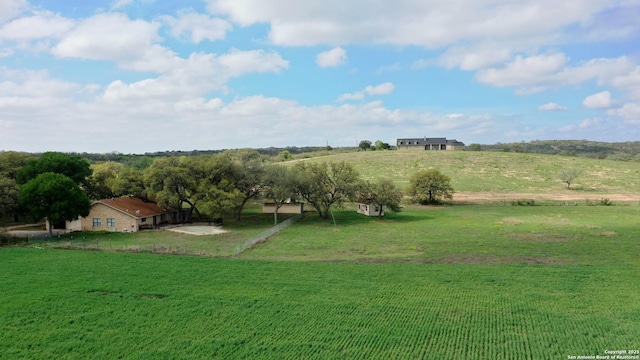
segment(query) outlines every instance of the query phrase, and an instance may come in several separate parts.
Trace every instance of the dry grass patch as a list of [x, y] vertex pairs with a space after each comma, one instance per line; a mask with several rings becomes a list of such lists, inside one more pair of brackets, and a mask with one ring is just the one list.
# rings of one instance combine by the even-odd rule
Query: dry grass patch
[[599, 236], [606, 237], [616, 237], [617, 235], [618, 234], [614, 231], [606, 231], [598, 234]]
[[574, 242], [579, 240], [578, 236], [566, 234], [552, 233], [528, 232], [530, 233], [513, 233], [507, 236], [518, 241], [528, 242], [535, 243], [557, 243]]
[[521, 219], [508, 217], [507, 218], [503, 218], [502, 220], [497, 222], [497, 224], [502, 225], [519, 225], [524, 223]]

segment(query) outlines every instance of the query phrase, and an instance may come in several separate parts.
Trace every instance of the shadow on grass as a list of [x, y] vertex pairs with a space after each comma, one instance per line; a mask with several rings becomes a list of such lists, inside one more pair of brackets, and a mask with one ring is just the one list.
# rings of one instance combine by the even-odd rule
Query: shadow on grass
[[[400, 212], [398, 213], [386, 212], [384, 216], [380, 218], [372, 216], [371, 217], [360, 214], [352, 210], [346, 210], [342, 209], [333, 211], [333, 216], [335, 219], [335, 223], [339, 226], [354, 226], [374, 222], [382, 224], [387, 223], [391, 225], [395, 223], [405, 223], [422, 221], [435, 219], [435, 217], [427, 212], [428, 211], [418, 213], [414, 212]], [[326, 219], [322, 219], [317, 212], [305, 212], [303, 219], [299, 224], [318, 224], [325, 223], [329, 225], [333, 225], [333, 219], [331, 215]]]

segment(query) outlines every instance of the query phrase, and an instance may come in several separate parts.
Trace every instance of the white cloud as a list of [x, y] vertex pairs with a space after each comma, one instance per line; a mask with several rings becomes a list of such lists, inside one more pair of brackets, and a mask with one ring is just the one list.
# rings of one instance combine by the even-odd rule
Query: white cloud
[[448, 114], [444, 116], [450, 119], [456, 119], [464, 117], [464, 115], [463, 114], [453, 113], [452, 114]]
[[573, 124], [562, 127], [558, 130], [561, 132], [569, 132], [582, 131], [586, 130], [602, 128], [605, 123], [602, 119], [598, 118], [589, 118], [584, 120], [577, 124]]
[[386, 95], [391, 93], [394, 91], [395, 87], [392, 83], [388, 82], [386, 82], [376, 86], [367, 86], [363, 91], [369, 95]]
[[615, 76], [610, 80], [610, 84], [617, 89], [618, 89], [627, 93], [629, 97], [636, 100], [640, 100], [640, 66], [637, 66], [636, 68], [626, 73]]
[[485, 42], [481, 42], [476, 45], [470, 46], [453, 46], [447, 49], [438, 59], [438, 63], [448, 68], [459, 67], [463, 70], [471, 71], [486, 68], [503, 62], [511, 59], [512, 50], [515, 46], [508, 47], [507, 45], [490, 44]]
[[618, 109], [612, 109], [607, 112], [608, 115], [618, 116], [622, 118], [626, 124], [640, 125], [640, 103], [628, 103], [623, 105], [623, 107]]
[[119, 80], [115, 81], [108, 85], [102, 98], [104, 101], [112, 103], [120, 101], [133, 102], [143, 99], [155, 99], [159, 101], [170, 101], [174, 99], [182, 99], [199, 96], [207, 92], [225, 90], [226, 83], [229, 79], [251, 73], [278, 72], [288, 67], [288, 62], [281, 58], [279, 54], [260, 50], [246, 51], [233, 49], [228, 53], [220, 55], [195, 53], [186, 59], [175, 57], [171, 66], [157, 78], [146, 79], [129, 84]]
[[222, 55], [218, 58], [219, 63], [226, 68], [230, 77], [234, 77], [249, 73], [255, 73], [278, 72], [289, 67], [289, 62], [285, 60], [276, 52], [267, 52], [263, 50], [257, 50], [243, 51], [236, 49], [232, 49], [229, 53]]
[[516, 87], [516, 93], [523, 94], [535, 93], [552, 88], [578, 84], [589, 80], [596, 79], [600, 85], [609, 83], [617, 76], [628, 73], [638, 66], [629, 58], [624, 56], [617, 58], [598, 58], [583, 62], [573, 66], [568, 65], [569, 60], [563, 53], [549, 53], [551, 54], [536, 55], [527, 57], [519, 56], [501, 68], [484, 69], [477, 72], [474, 78], [482, 83], [498, 87]]
[[3, 68], [0, 71], [0, 79], [6, 79], [0, 82], [0, 97], [15, 97], [28, 98], [65, 97], [73, 94], [82, 87], [77, 84], [57, 79], [52, 79], [47, 71], [19, 70], [10, 70]]
[[232, 26], [228, 21], [217, 18], [213, 18], [204, 14], [199, 14], [192, 11], [182, 11], [178, 13], [178, 17], [166, 16], [160, 18], [171, 26], [171, 33], [174, 37], [182, 39], [187, 39], [192, 42], [197, 44], [205, 40], [214, 41], [224, 39], [227, 32], [231, 30]]
[[549, 0], [525, 0], [517, 2], [482, 0], [458, 0], [455, 7], [446, 2], [405, 0], [374, 2], [363, 0], [344, 1], [340, 0], [311, 0], [307, 1], [289, 0], [207, 0], [209, 12], [227, 16], [234, 22], [244, 26], [266, 23], [270, 26], [269, 38], [274, 44], [291, 46], [304, 45], [364, 43], [422, 46], [432, 48], [448, 46], [456, 43], [492, 39], [499, 40], [504, 39], [517, 40], [521, 43], [538, 42], [541, 37], [553, 37], [571, 27], [581, 27], [588, 22], [592, 30], [607, 29], [606, 25], [592, 20], [610, 7], [609, 1], [583, 1], [561, 2]]
[[339, 102], [350, 100], [363, 100], [365, 97], [365, 95], [373, 96], [380, 95], [387, 95], [393, 92], [395, 88], [393, 84], [389, 82], [385, 82], [376, 86], [369, 86], [365, 87], [362, 91], [358, 91], [353, 93], [346, 93], [341, 95], [337, 100]]
[[28, 5], [27, 0], [0, 0], [0, 24], [6, 21], [11, 19], [20, 14], [27, 9]]
[[539, 112], [540, 111], [564, 111], [568, 110], [568, 107], [559, 104], [554, 102], [549, 102], [538, 107]]
[[337, 47], [330, 50], [323, 52], [319, 53], [316, 58], [316, 63], [320, 68], [333, 67], [343, 65], [347, 62], [347, 55], [345, 50], [341, 47]]
[[83, 59], [125, 61], [140, 59], [153, 45], [161, 40], [157, 33], [161, 24], [142, 20], [130, 20], [126, 15], [119, 13], [105, 13], [93, 16], [84, 20], [61, 40], [52, 50], [53, 54], [59, 57], [70, 57]]
[[588, 96], [584, 99], [582, 104], [587, 108], [593, 109], [602, 108], [608, 108], [612, 106], [612, 99], [610, 91], [604, 91], [599, 93]]
[[351, 93], [347, 93], [340, 95], [340, 97], [336, 100], [339, 102], [350, 100], [360, 100], [364, 99], [365, 95], [363, 91], [358, 91], [360, 92]]
[[[136, 1], [136, 0], [119, 0], [118, 0], [114, 2], [114, 5], [112, 5], [112, 9], [117, 10], [115, 9], [120, 9], [124, 7], [128, 6]], [[143, 3], [152, 3], [156, 0], [137, 0]]]
[[0, 28], [0, 40], [21, 41], [26, 41], [35, 39], [50, 38], [59, 38], [70, 30], [74, 25], [74, 21], [49, 12], [40, 12], [32, 16], [19, 18], [7, 23]]
[[118, 9], [126, 6], [133, 2], [133, 0], [117, 0], [112, 7], [114, 9]]

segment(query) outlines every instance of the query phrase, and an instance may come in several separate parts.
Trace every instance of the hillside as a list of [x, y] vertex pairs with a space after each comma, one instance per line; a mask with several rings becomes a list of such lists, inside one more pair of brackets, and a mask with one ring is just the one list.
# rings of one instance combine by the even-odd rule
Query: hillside
[[640, 141], [615, 143], [580, 140], [535, 140], [530, 142], [512, 143], [499, 143], [491, 145], [480, 145], [482, 151], [517, 152], [526, 153], [533, 153], [574, 156], [601, 159], [626, 160], [640, 160]]
[[[554, 199], [597, 199], [601, 197], [624, 200], [640, 200], [640, 168], [637, 163], [603, 159], [524, 153], [480, 151], [451, 152], [371, 151], [332, 155], [309, 159], [305, 161], [346, 161], [353, 164], [364, 178], [369, 179], [384, 177], [393, 179], [398, 187], [407, 187], [410, 175], [422, 169], [436, 168], [450, 177], [458, 198], [467, 196], [471, 193], [492, 199], [500, 198], [509, 199], [527, 197]], [[569, 191], [558, 178], [559, 171], [570, 168], [580, 169], [581, 174]]]

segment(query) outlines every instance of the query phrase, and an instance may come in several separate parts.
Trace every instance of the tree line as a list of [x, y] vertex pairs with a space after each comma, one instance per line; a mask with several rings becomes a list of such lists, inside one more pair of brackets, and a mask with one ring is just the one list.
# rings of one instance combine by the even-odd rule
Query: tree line
[[[0, 216], [30, 215], [37, 220], [46, 218], [50, 225], [56, 225], [88, 215], [92, 201], [107, 198], [129, 196], [155, 202], [163, 208], [181, 209], [179, 222], [190, 222], [194, 217], [212, 220], [232, 216], [239, 220], [246, 205], [252, 199], [263, 198], [275, 204], [274, 223], [278, 223], [278, 209], [292, 199], [304, 200], [323, 218], [328, 218], [332, 208], [341, 207], [347, 202], [358, 201], [377, 205], [380, 210], [384, 207], [391, 211], [400, 211], [405, 192], [395, 186], [392, 180], [383, 178], [373, 181], [363, 180], [351, 164], [344, 162], [273, 162], [254, 149], [239, 149], [204, 155], [158, 157], [145, 169], [113, 161], [106, 161], [90, 164], [88, 160], [78, 155], [54, 152], [43, 153], [38, 156], [15, 152], [0, 152]], [[432, 169], [413, 174], [406, 194], [416, 202], [433, 203], [450, 198], [453, 191], [448, 177]]]

